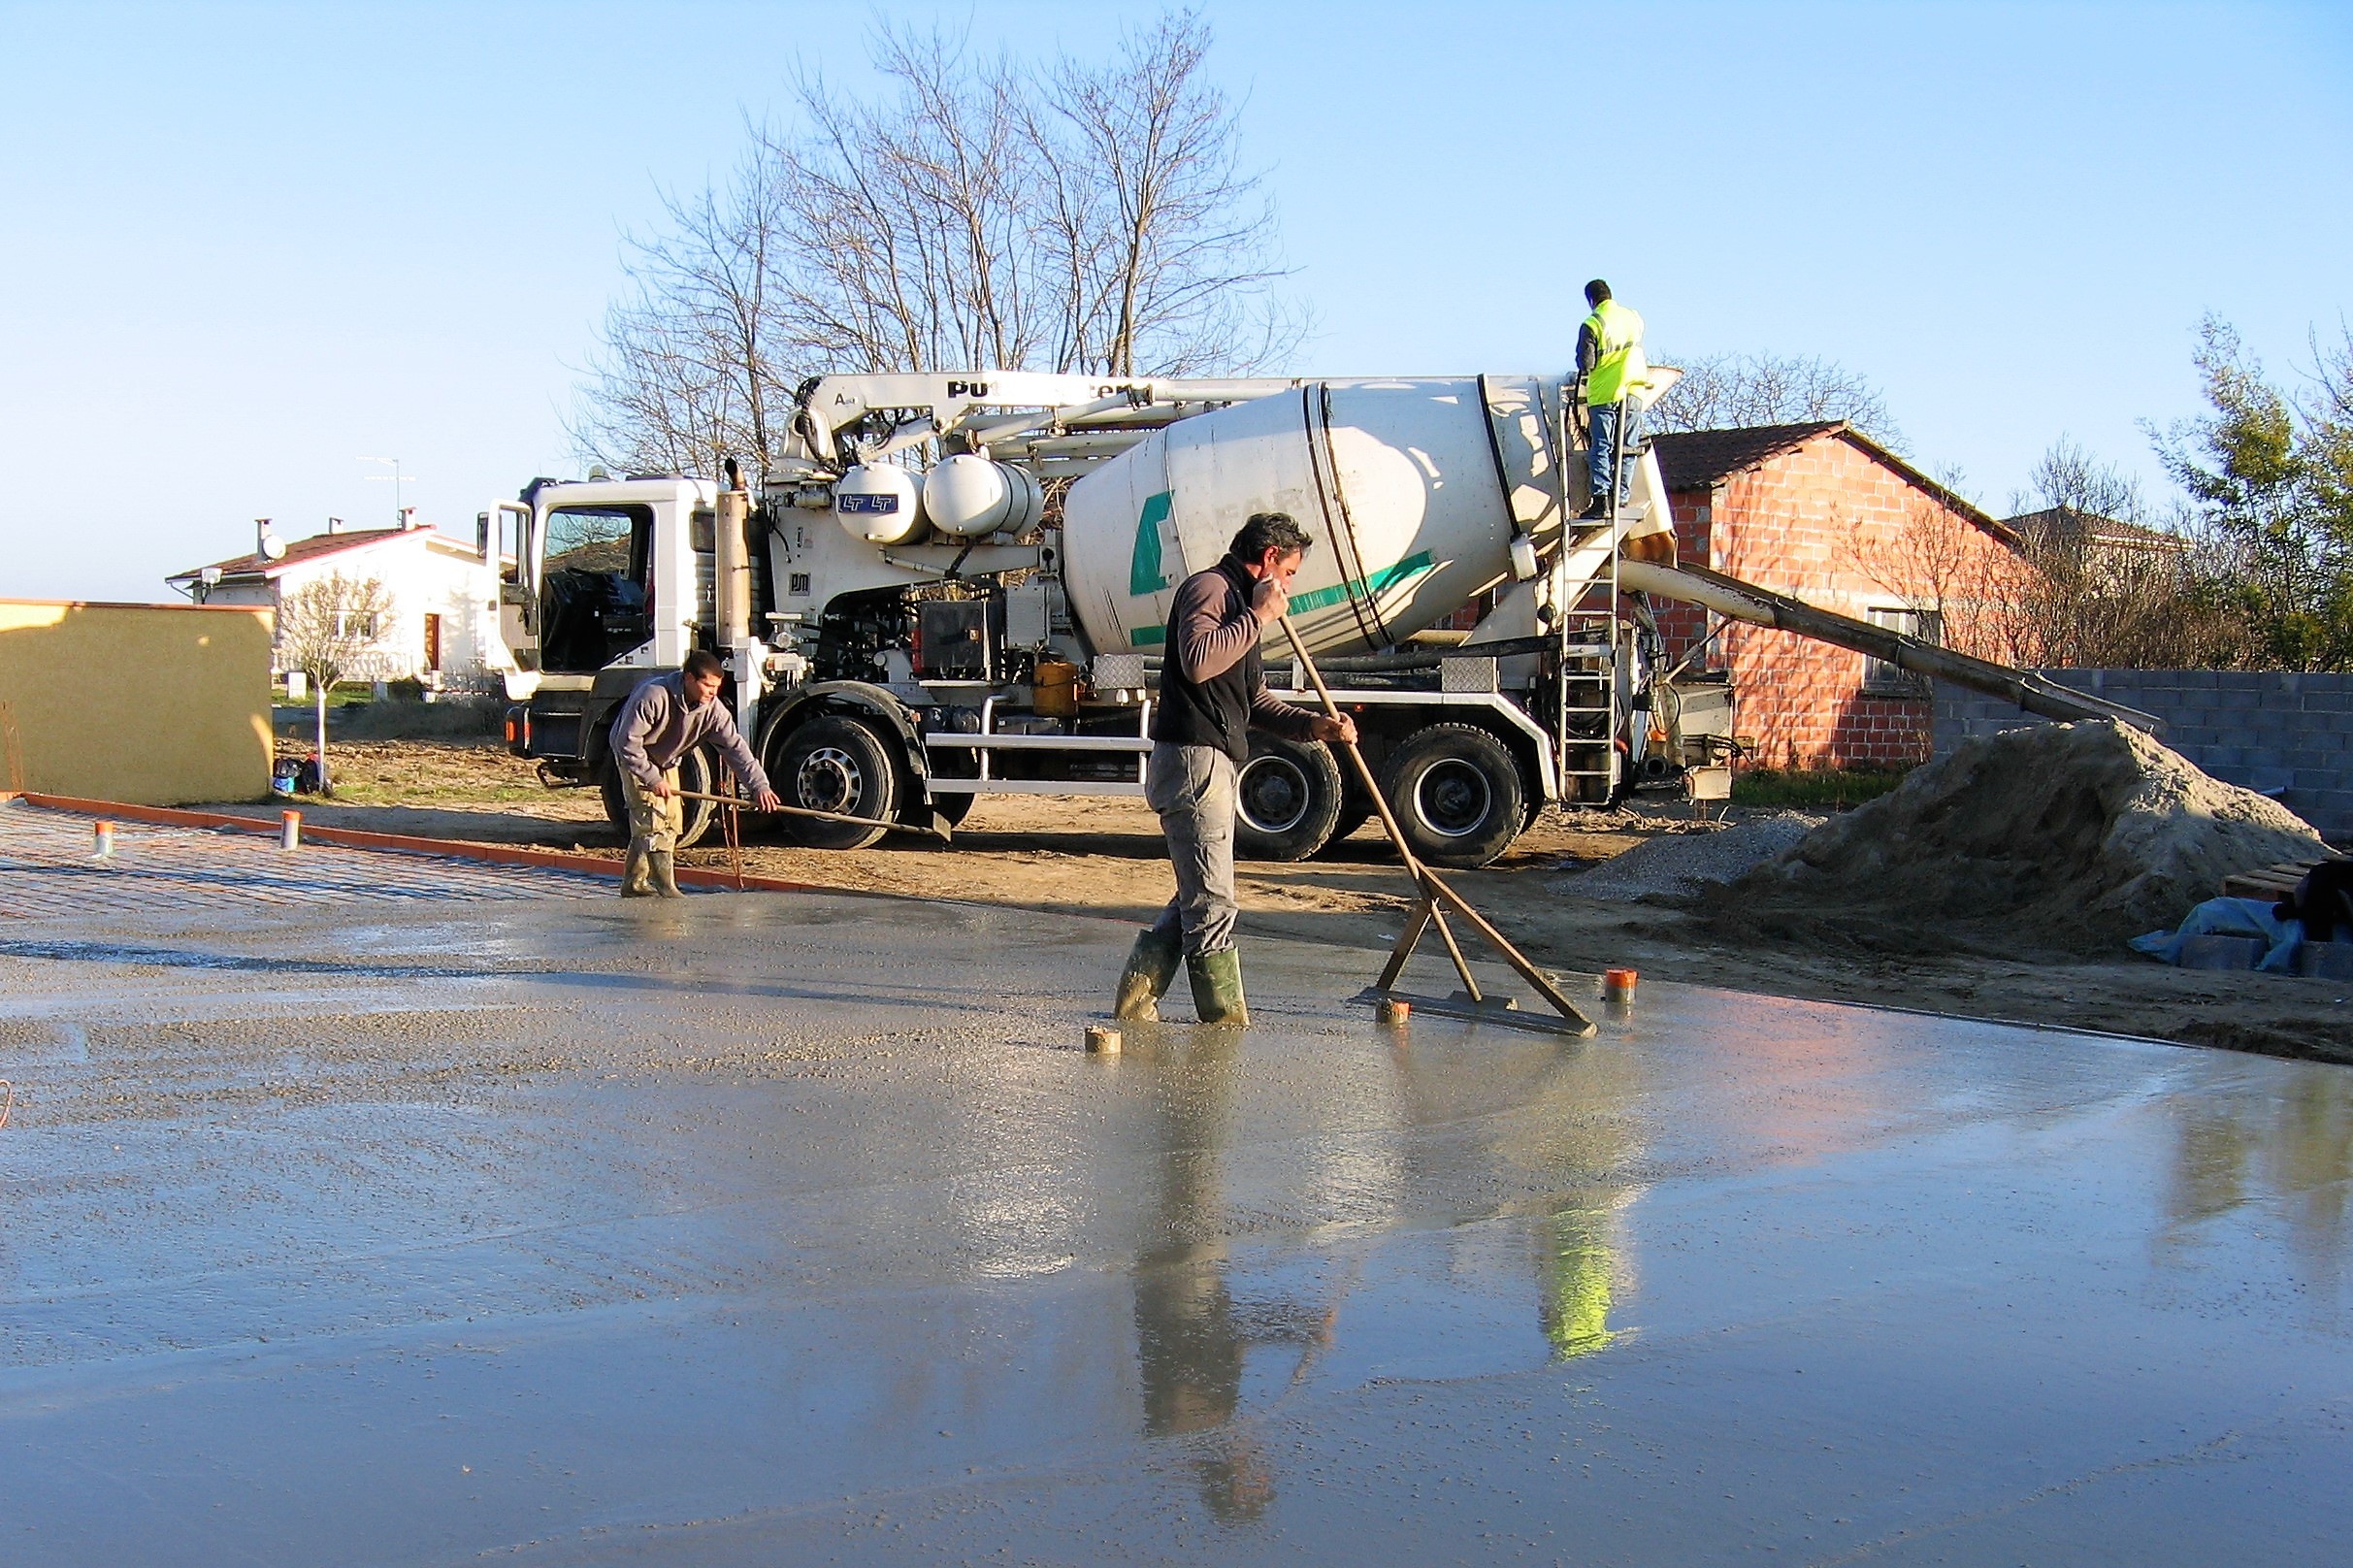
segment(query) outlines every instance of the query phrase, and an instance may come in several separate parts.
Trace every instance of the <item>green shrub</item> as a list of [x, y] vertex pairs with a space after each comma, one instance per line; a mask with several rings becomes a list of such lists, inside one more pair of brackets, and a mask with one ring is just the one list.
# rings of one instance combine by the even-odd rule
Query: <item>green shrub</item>
[[1757, 769], [1735, 773], [1731, 798], [1735, 805], [1846, 809], [1893, 791], [1903, 782], [1905, 770], [1886, 771], [1836, 769], [1777, 770]]

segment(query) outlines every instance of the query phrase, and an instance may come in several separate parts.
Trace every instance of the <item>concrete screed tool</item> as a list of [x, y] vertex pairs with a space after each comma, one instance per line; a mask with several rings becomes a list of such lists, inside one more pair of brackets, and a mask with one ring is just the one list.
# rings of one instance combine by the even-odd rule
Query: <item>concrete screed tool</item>
[[[1520, 1028], [1584, 1037], [1594, 1035], [1597, 1027], [1561, 993], [1550, 975], [1536, 966], [1415, 855], [1356, 743], [1341, 743], [1420, 896], [1378, 980], [1358, 999], [1398, 998], [1432, 1014], [1502, 1023]], [[1512, 998], [1489, 998], [1483, 993], [1446, 918], [1450, 908], [1484, 936], [1561, 1017], [1558, 1022], [1520, 1011]], [[1464, 986], [1463, 994], [1450, 998], [1411, 997], [1392, 989], [1424, 931], [1434, 926]], [[1301, 670], [1308, 675], [1329, 718], [1340, 720], [1340, 710], [1289, 615], [1279, 621]]]

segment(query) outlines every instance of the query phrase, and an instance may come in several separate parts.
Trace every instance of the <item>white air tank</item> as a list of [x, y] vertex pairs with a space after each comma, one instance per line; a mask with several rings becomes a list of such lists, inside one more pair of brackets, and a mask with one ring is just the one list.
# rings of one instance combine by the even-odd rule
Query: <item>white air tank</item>
[[960, 539], [977, 539], [1001, 531], [1018, 535], [1035, 527], [1043, 515], [1043, 497], [1035, 479], [1024, 470], [970, 453], [946, 456], [927, 473], [923, 486], [924, 512], [941, 533]]
[[852, 538], [866, 543], [887, 546], [917, 542], [928, 529], [916, 478], [907, 470], [889, 464], [852, 466], [833, 486], [833, 510], [837, 521]]
[[1312, 651], [1342, 653], [1384, 647], [1431, 626], [1514, 574], [1513, 536], [1523, 533], [1548, 558], [1560, 542], [1559, 508], [1543, 413], [1556, 383], [1530, 377], [1492, 377], [1473, 378], [1311, 384], [1177, 422], [1074, 483], [1064, 502], [1064, 573], [1069, 602], [1098, 652], [1158, 648], [1175, 588], [1187, 575], [1216, 563], [1250, 513], [1290, 512], [1316, 540], [1292, 585], [1291, 617]]

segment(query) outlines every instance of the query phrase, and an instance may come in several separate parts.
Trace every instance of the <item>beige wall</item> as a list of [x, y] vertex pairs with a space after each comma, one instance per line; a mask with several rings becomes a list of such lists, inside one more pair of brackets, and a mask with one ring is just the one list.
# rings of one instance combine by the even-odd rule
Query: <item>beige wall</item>
[[12, 759], [0, 753], [0, 787], [150, 805], [259, 799], [267, 793], [272, 755], [270, 713], [271, 621], [268, 611], [242, 607], [145, 605], [0, 600], [0, 700], [12, 713], [23, 776], [16, 779]]

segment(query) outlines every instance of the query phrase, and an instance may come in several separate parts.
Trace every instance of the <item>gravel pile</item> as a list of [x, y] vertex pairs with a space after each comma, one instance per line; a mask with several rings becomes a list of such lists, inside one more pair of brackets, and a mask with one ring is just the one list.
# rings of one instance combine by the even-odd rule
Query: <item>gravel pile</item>
[[1552, 879], [1553, 891], [1600, 900], [1631, 900], [1650, 896], [1686, 896], [1711, 886], [1727, 884], [1789, 849], [1828, 819], [1824, 816], [1786, 810], [1733, 826], [1699, 833], [1681, 823], [1673, 833], [1652, 838], [1585, 872]]

